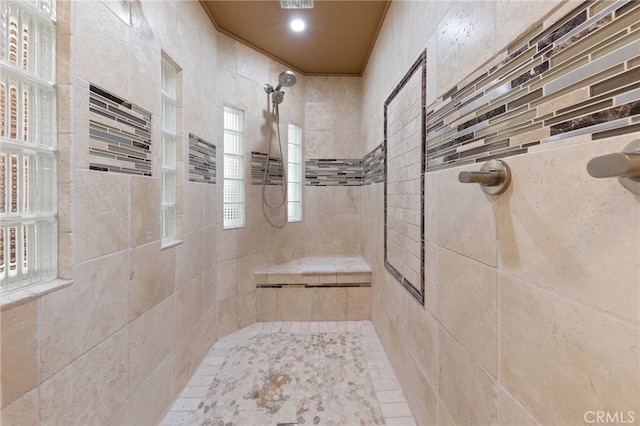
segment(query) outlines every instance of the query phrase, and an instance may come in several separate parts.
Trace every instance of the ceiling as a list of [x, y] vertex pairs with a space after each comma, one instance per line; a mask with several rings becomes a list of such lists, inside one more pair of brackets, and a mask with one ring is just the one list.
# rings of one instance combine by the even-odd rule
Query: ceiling
[[[391, 0], [363, 0], [349, 1], [315, 0], [313, 9], [281, 9], [279, 1], [270, 0], [256, 1], [234, 0], [200, 0], [203, 6], [217, 30], [257, 50], [305, 75], [349, 75], [360, 76], [363, 72]], [[290, 19], [300, 18], [306, 21], [306, 31], [299, 33], [293, 32], [289, 27]]]

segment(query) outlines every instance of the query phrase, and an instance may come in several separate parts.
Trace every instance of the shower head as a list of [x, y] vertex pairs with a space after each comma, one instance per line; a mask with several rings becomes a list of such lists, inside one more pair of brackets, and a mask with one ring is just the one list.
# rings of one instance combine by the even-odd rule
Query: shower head
[[275, 90], [277, 91], [278, 90], [282, 87], [290, 87], [294, 85], [296, 83], [297, 79], [296, 74], [291, 71], [288, 70], [283, 72], [279, 75], [279, 83]]
[[271, 92], [272, 102], [274, 105], [278, 105], [283, 102], [284, 96], [284, 92], [278, 90]]

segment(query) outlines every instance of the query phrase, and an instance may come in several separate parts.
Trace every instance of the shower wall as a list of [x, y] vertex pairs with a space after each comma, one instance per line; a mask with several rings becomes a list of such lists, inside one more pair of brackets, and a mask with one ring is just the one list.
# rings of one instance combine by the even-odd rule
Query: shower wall
[[[256, 295], [253, 271], [307, 255], [359, 253], [359, 187], [305, 188], [303, 220], [279, 230], [268, 225], [261, 208], [261, 186], [251, 184], [251, 152], [266, 152], [268, 103], [262, 85], [273, 82], [286, 67], [216, 31], [198, 2], [90, 1], [59, 1], [57, 11], [57, 67], [59, 155], [59, 276], [63, 281], [3, 298], [2, 317], [1, 424], [155, 424], [190, 377], [198, 363], [216, 339], [256, 321]], [[331, 158], [361, 158], [359, 100], [361, 96], [360, 78], [299, 77], [296, 85], [287, 89], [281, 113], [283, 143], [286, 152], [288, 122], [303, 127], [306, 159]], [[103, 120], [90, 111], [90, 85], [117, 98], [125, 113], [130, 104], [152, 116], [152, 177], [89, 169], [98, 160], [90, 154], [90, 120]], [[177, 244], [162, 248], [160, 243], [161, 65], [164, 56], [177, 67], [177, 127], [178, 141]], [[245, 111], [245, 158], [246, 228], [222, 230], [222, 111], [225, 104]], [[203, 177], [190, 172], [191, 142], [216, 146], [216, 183], [194, 183]]]
[[[383, 184], [363, 187], [362, 205], [364, 256], [375, 272], [372, 287], [372, 319], [402, 385], [417, 424], [591, 424], [599, 411], [617, 423], [638, 423], [640, 419], [639, 347], [640, 277], [640, 197], [623, 189], [616, 179], [592, 179], [586, 172], [586, 163], [595, 156], [621, 151], [628, 142], [640, 136], [634, 126], [635, 119], [625, 131], [594, 137], [589, 132], [534, 146], [525, 154], [505, 158], [513, 173], [511, 187], [501, 196], [486, 196], [476, 184], [461, 184], [456, 177], [460, 171], [478, 170], [483, 162], [427, 172], [425, 178], [425, 306], [421, 306], [384, 268], [383, 235]], [[418, 56], [427, 49], [427, 112], [447, 109], [446, 93], [456, 86], [459, 91], [479, 73], [499, 63], [491, 57], [541, 25], [546, 29], [581, 3], [577, 2], [392, 2], [363, 79], [363, 113], [362, 124], [365, 152], [382, 143], [384, 101]], [[576, 108], [590, 104], [568, 95], [544, 114], [569, 106]], [[614, 87], [637, 82], [637, 62], [623, 60], [616, 73], [635, 67], [635, 77]], [[540, 136], [525, 135], [533, 142], [549, 136], [540, 130]], [[593, 7], [598, 10], [614, 3], [605, 1]], [[465, 122], [454, 117], [443, 124]]]

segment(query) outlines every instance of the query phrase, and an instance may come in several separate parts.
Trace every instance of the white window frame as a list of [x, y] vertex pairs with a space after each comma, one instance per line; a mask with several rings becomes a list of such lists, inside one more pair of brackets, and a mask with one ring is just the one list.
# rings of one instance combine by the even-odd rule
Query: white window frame
[[0, 13], [6, 20], [2, 26], [4, 32], [0, 36], [0, 179], [0, 293], [5, 293], [31, 285], [44, 283], [57, 278], [57, 146], [55, 64], [56, 39], [55, 16], [55, 2], [47, 1], [36, 3], [2, 1]]
[[244, 111], [230, 106], [225, 105], [223, 115], [223, 134], [224, 132], [223, 150], [223, 229], [229, 229], [245, 227], [245, 199], [244, 176]]
[[302, 128], [294, 124], [288, 124], [288, 153], [287, 160], [288, 164], [287, 175], [288, 198], [287, 209], [288, 222], [297, 222], [302, 220], [302, 189], [303, 185], [302, 134]]
[[177, 239], [177, 159], [177, 80], [178, 70], [164, 55], [161, 60], [161, 89], [162, 107], [161, 130], [162, 143], [161, 150], [162, 200], [161, 211], [161, 243], [163, 247], [174, 243]]

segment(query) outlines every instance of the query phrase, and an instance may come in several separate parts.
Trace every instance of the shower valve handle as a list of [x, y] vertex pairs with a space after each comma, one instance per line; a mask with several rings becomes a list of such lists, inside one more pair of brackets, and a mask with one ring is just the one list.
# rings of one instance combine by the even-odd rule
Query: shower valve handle
[[501, 160], [490, 160], [483, 165], [480, 171], [473, 171], [469, 172], [465, 171], [459, 173], [458, 178], [459, 182], [464, 183], [479, 183], [484, 192], [491, 195], [496, 195], [505, 191], [510, 182], [510, 170], [507, 164]]
[[631, 192], [640, 195], [640, 139], [636, 139], [626, 146], [621, 153], [613, 153], [600, 156], [594, 158], [589, 161], [586, 168], [589, 175], [596, 178], [617, 177], [621, 185]]

